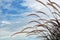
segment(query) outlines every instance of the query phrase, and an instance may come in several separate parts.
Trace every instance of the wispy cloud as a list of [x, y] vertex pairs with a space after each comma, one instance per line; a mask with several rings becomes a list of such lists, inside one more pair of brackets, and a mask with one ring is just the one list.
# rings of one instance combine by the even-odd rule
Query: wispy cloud
[[[25, 5], [32, 9], [33, 10], [40, 10], [42, 8], [40, 4], [34, 0], [25, 0], [26, 2], [24, 3], [27, 3], [23, 5]], [[36, 8], [36, 6], [37, 6], [37, 7]]]
[[9, 36], [11, 32], [8, 31], [7, 28], [0, 28], [0, 38], [4, 38]]
[[[27, 6], [33, 10], [37, 11], [35, 10], [41, 10], [43, 7], [43, 5], [42, 5], [38, 2], [35, 0], [24, 0], [26, 1], [24, 5]], [[39, 0], [42, 1], [45, 3], [48, 1], [46, 0]]]
[[1, 21], [2, 24], [11, 24], [11, 22], [7, 21]]

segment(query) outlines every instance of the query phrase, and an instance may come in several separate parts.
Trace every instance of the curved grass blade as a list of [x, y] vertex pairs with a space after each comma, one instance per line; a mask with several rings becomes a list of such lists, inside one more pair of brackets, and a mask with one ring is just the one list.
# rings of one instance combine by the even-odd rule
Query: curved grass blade
[[60, 18], [60, 14], [56, 13], [58, 12], [53, 12], [53, 14], [55, 14], [59, 16]]
[[56, 5], [56, 6], [60, 8], [60, 5], [56, 4], [58, 3], [52, 2], [51, 3]]
[[56, 17], [56, 21], [59, 26], [60, 24], [60, 23]]
[[48, 3], [47, 1], [47, 5], [49, 5], [59, 12], [59, 11], [52, 3]]
[[57, 11], [59, 14], [60, 12], [57, 8], [58, 7], [56, 7], [51, 3], [46, 2], [48, 3], [46, 4], [50, 6]]
[[23, 30], [29, 29], [33, 28], [32, 29], [34, 28], [32, 27], [26, 27], [28, 28], [24, 28], [24, 29], [20, 31], [23, 32], [25, 31]]
[[41, 27], [45, 27], [47, 25], [43, 24], [39, 24], [34, 26]]
[[[58, 26], [60, 25], [59, 19], [55, 18], [55, 20], [52, 21], [54, 21], [57, 22], [55, 23]], [[56, 23], [57, 23], [57, 24]]]
[[49, 17], [47, 14], [41, 11], [35, 11], [38, 13], [42, 13], [47, 16]]
[[42, 4], [46, 7], [47, 7], [46, 4], [45, 4], [41, 1], [39, 0], [35, 0], [38, 2]]
[[30, 14], [26, 16], [36, 16], [40, 18], [40, 16], [36, 14]]
[[26, 34], [29, 34], [26, 36], [35, 35], [36, 35], [44, 31], [47, 31], [45, 30], [34, 30], [32, 31]]
[[46, 38], [48, 36], [39, 36], [36, 38]]
[[56, 4], [58, 3], [52, 2], [50, 1], [52, 0], [47, 0], [51, 3], [54, 4], [58, 7], [60, 8], [60, 5]]
[[51, 4], [51, 0], [47, 0], [50, 2]]
[[37, 19], [43, 21], [47, 21], [49, 20], [43, 19]]
[[55, 22], [51, 21], [48, 21], [44, 23], [50, 23], [54, 25], [54, 26], [58, 26], [57, 25]]
[[35, 22], [39, 24], [41, 23], [39, 22], [34, 20], [29, 22], [30, 23]]
[[41, 1], [39, 0], [35, 0], [45, 6], [47, 8], [48, 8], [50, 12], [51, 12], [50, 8], [45, 4]]
[[24, 33], [29, 33], [27, 32], [17, 32], [11, 35], [12, 36], [13, 36], [17, 34]]

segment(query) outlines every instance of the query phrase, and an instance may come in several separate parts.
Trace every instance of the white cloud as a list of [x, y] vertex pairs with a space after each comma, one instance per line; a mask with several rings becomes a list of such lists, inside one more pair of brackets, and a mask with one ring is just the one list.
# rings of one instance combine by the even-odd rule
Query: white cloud
[[[17, 31], [12, 32], [10, 31], [6, 28], [0, 28], [0, 37], [1, 39], [6, 38], [13, 38], [10, 36], [16, 32]], [[21, 37], [25, 34], [21, 33], [23, 34], [18, 34], [18, 36], [22, 36]], [[16, 35], [15, 37], [17, 37]]]
[[5, 27], [9, 25], [10, 25], [14, 24], [12, 22], [3, 20], [4, 21], [0, 21], [0, 25], [1, 27], [5, 26]]
[[26, 1], [25, 4], [22, 4], [29, 7], [27, 8], [32, 8], [34, 10], [40, 10], [42, 8], [40, 4], [41, 3], [39, 3], [34, 0], [24, 0]]
[[11, 24], [11, 22], [7, 21], [1, 21], [2, 24]]
[[8, 31], [7, 28], [0, 28], [0, 38], [4, 38], [9, 37], [9, 35], [12, 33]]
[[[0, 38], [3, 38], [1, 39], [6, 38], [7, 38], [11, 37], [11, 35], [22, 30], [22, 29], [27, 27], [31, 27], [37, 23], [33, 23], [35, 24], [28, 24], [22, 27], [17, 28], [16, 31], [11, 31], [7, 30], [10, 29], [8, 27], [2, 28], [0, 28]], [[20, 33], [22, 34], [18, 34], [12, 37], [22, 37], [25, 36], [26, 33]], [[29, 30], [28, 28], [27, 30]], [[30, 28], [30, 30], [31, 30], [31, 29]]]

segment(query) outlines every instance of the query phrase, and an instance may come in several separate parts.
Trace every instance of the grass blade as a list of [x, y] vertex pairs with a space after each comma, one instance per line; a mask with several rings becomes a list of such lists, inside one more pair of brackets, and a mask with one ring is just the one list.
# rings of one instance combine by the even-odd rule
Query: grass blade
[[35, 22], [39, 24], [41, 23], [39, 22], [34, 20], [29, 22], [30, 23]]
[[42, 13], [47, 16], [49, 17], [47, 14], [41, 11], [37, 11], [37, 13]]
[[36, 16], [40, 18], [41, 17], [36, 14], [30, 14], [26, 16]]

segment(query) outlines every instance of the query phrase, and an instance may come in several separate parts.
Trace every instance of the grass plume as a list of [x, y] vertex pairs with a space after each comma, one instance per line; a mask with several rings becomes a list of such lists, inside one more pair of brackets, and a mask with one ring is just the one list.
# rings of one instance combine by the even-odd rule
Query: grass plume
[[[42, 37], [42, 38], [47, 38], [43, 40], [60, 40], [60, 19], [59, 19], [60, 18], [60, 12], [59, 9], [57, 9], [57, 7], [60, 8], [60, 5], [57, 4], [57, 3], [53, 2], [51, 0], [48, 0], [47, 5], [45, 3], [40, 0], [36, 0], [37, 2], [41, 3], [42, 5], [45, 6], [46, 8], [49, 8], [49, 10], [51, 9], [48, 7], [51, 6], [53, 9], [56, 10], [56, 11], [52, 12], [50, 11], [51, 13], [54, 17], [53, 19], [51, 19], [49, 18], [49, 20], [40, 17], [40, 15], [37, 15], [37, 13], [41, 13], [45, 15], [48, 17], [47, 13], [43, 12], [43, 11], [36, 11], [36, 14], [30, 14], [28, 16], [32, 16], [32, 15], [37, 16], [39, 18], [37, 22], [36, 20], [32, 20], [32, 21], [30, 21], [29, 23], [33, 23], [33, 22], [38, 23], [37, 25], [35, 25], [36, 26], [36, 28], [38, 27], [43, 27], [43, 28], [47, 29], [47, 30], [44, 30], [42, 29], [42, 30], [40, 29], [38, 30], [38, 29], [36, 29], [29, 32], [29, 30], [28, 30], [28, 32], [25, 32], [25, 30], [32, 28], [33, 29], [33, 27], [27, 27], [27, 28], [25, 28], [21, 32], [17, 32], [13, 34], [12, 36], [16, 35], [16, 34], [19, 34], [19, 33], [27, 33], [27, 36], [26, 37], [31, 35], [38, 35], [38, 34], [42, 33], [42, 34], [45, 34], [41, 36], [40, 35], [36, 37]], [[43, 24], [40, 22], [40, 19], [41, 21], [44, 21]], [[59, 18], [55, 17], [55, 16], [57, 16], [58, 14]], [[44, 32], [47, 32], [47, 33], [44, 33]], [[56, 5], [55, 7], [54, 5]], [[54, 15], [55, 13], [56, 15]], [[53, 5], [53, 4], [55, 4]], [[48, 6], [48, 5], [50, 5]], [[56, 7], [56, 6], [58, 6]], [[56, 11], [58, 11], [56, 12]], [[57, 12], [59, 12], [57, 13]], [[48, 32], [47, 31], [48, 30]]]

